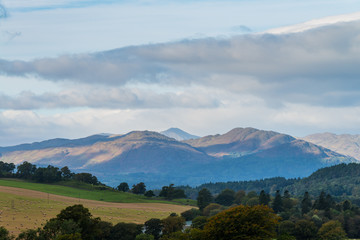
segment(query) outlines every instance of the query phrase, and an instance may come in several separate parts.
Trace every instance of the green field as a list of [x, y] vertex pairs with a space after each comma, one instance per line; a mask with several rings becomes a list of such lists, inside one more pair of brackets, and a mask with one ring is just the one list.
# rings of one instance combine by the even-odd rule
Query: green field
[[110, 202], [125, 203], [161, 203], [178, 204], [182, 204], [196, 206], [196, 202], [193, 200], [184, 199], [171, 201], [166, 201], [161, 199], [151, 198], [146, 197], [141, 195], [137, 195], [133, 194], [110, 190], [99, 190], [97, 186], [92, 186], [88, 184], [85, 184], [73, 182], [64, 182], [57, 184], [48, 184], [34, 183], [21, 180], [17, 179], [0, 179], [0, 186], [5, 186], [12, 187], [21, 188], [38, 191], [46, 193], [55, 194], [63, 196], [85, 199], [100, 201]]
[[28, 229], [35, 229], [42, 226], [47, 220], [56, 216], [62, 209], [75, 204], [82, 204], [89, 209], [93, 216], [99, 217], [103, 220], [115, 224], [119, 222], [124, 222], [143, 223], [151, 218], [157, 218], [162, 219], [174, 212], [178, 214], [193, 207], [180, 204], [180, 202], [185, 203], [195, 203], [184, 199], [175, 202], [163, 201], [159, 199], [150, 199], [146, 197], [132, 194], [108, 190], [99, 190], [90, 185], [76, 186], [87, 189], [82, 189], [66, 186], [34, 183], [13, 179], [0, 179], [0, 225], [8, 229], [12, 234], [17, 235], [22, 231]]

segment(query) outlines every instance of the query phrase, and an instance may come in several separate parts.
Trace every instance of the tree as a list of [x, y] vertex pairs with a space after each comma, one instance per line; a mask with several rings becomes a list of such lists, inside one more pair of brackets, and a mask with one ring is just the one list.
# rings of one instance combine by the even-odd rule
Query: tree
[[76, 205], [70, 206], [62, 210], [57, 216], [57, 217], [49, 220], [44, 227], [41, 235], [44, 235], [51, 239], [64, 234], [73, 234], [79, 232], [82, 238], [91, 240], [96, 239], [102, 234], [102, 231], [100, 222], [101, 222], [99, 218], [93, 218], [91, 214], [88, 209], [79, 204], [80, 205]]
[[185, 218], [186, 221], [190, 221], [194, 219], [196, 217], [201, 215], [201, 211], [197, 209], [193, 208], [191, 209], [190, 209], [181, 213], [181, 216]]
[[268, 205], [270, 201], [270, 195], [264, 192], [266, 191], [262, 190], [260, 193], [259, 198], [259, 204], [266, 205]]
[[199, 216], [195, 218], [192, 221], [191, 227], [193, 228], [197, 228], [202, 230], [207, 222], [207, 218], [208, 219], [206, 216]]
[[282, 200], [283, 206], [284, 211], [289, 211], [294, 205], [294, 203], [292, 199], [291, 198], [290, 194], [288, 190], [285, 190], [284, 195]]
[[37, 168], [34, 173], [33, 175], [33, 179], [38, 182], [42, 182], [49, 183], [57, 182], [61, 181], [61, 171], [59, 171], [59, 168], [50, 165], [46, 168]]
[[342, 227], [340, 222], [332, 220], [328, 222], [323, 224], [319, 230], [318, 233], [320, 239], [325, 240], [340, 240], [347, 239], [346, 233], [345, 232]]
[[77, 173], [79, 174], [75, 174], [73, 178], [74, 178], [74, 180], [87, 183], [95, 185], [98, 185], [99, 183], [99, 182], [96, 176], [91, 175], [93, 174], [87, 173]]
[[213, 198], [209, 190], [205, 188], [204, 188], [199, 191], [197, 199], [197, 204], [199, 208], [201, 211], [212, 202]]
[[145, 192], [144, 196], [148, 197], [152, 198], [151, 197], [155, 196], [154, 192], [151, 190]]
[[351, 202], [347, 200], [345, 200], [342, 205], [343, 211], [346, 211], [351, 209]]
[[144, 226], [145, 228], [145, 233], [150, 235], [154, 236], [155, 240], [159, 239], [160, 238], [160, 234], [162, 230], [163, 226], [162, 222], [161, 220], [156, 218], [152, 218], [145, 222]]
[[[29, 230], [22, 231], [18, 236], [16, 239], [17, 240], [37, 240], [39, 236], [40, 229], [36, 230], [32, 229], [27, 229]], [[1, 236], [0, 239], [2, 239]]]
[[210, 204], [204, 208], [202, 212], [203, 214], [203, 215], [207, 216], [211, 216], [215, 215], [225, 209], [225, 207], [219, 204], [215, 203], [212, 203]]
[[302, 214], [306, 214], [307, 213], [311, 210], [312, 206], [311, 200], [308, 192], [306, 192], [305, 191], [304, 196], [301, 202], [301, 210]]
[[272, 204], [272, 207], [275, 213], [279, 213], [279, 212], [283, 211], [283, 204], [282, 199], [280, 193], [279, 189], [278, 191], [277, 189], [275, 197]]
[[185, 220], [183, 217], [175, 216], [170, 216], [162, 220], [163, 227], [162, 231], [164, 236], [165, 235], [169, 235], [171, 233], [183, 230], [183, 228], [185, 225]]
[[0, 227], [0, 239], [3, 240], [10, 240], [14, 238], [10, 235], [10, 234], [8, 230], [1, 226]]
[[123, 223], [121, 222], [117, 224], [112, 227], [111, 232], [109, 239], [110, 240], [133, 240], [137, 237], [136, 236], [142, 233], [142, 225], [137, 224], [133, 223]]
[[16, 173], [18, 177], [26, 179], [31, 179], [33, 176], [36, 170], [36, 166], [26, 161], [23, 162], [23, 163], [17, 166], [17, 173]]
[[239, 190], [239, 191], [235, 193], [235, 198], [234, 203], [238, 204], [238, 205], [242, 203], [243, 203], [243, 201], [246, 196], [246, 192], [243, 190]]
[[137, 235], [135, 239], [136, 240], [154, 240], [154, 236], [147, 234], [142, 233], [142, 234]]
[[307, 220], [303, 219], [301, 220], [300, 220], [295, 223], [294, 234], [295, 235], [297, 239], [304, 239], [309, 240], [316, 239], [317, 237], [317, 228], [314, 222]]
[[14, 163], [6, 163], [2, 161], [0, 161], [0, 177], [8, 177], [12, 175], [15, 168], [15, 167]]
[[160, 197], [164, 197], [168, 199], [169, 200], [180, 198], [186, 198], [186, 196], [184, 190], [175, 188], [173, 183], [168, 186], [163, 186], [161, 192], [159, 194]]
[[231, 206], [234, 202], [235, 198], [235, 192], [233, 190], [229, 189], [225, 189], [215, 198], [215, 202], [221, 205], [227, 206]]
[[124, 182], [120, 183], [117, 187], [117, 189], [118, 191], [127, 192], [130, 190], [129, 187], [128, 183]]
[[218, 214], [210, 218], [204, 228], [205, 236], [207, 240], [226, 240], [231, 239], [254, 240], [265, 240], [274, 238], [276, 235], [276, 226], [280, 218], [267, 206], [262, 205], [252, 206], [247, 206], [241, 205], [221, 212]]
[[67, 166], [66, 166], [62, 168], [61, 169], [61, 175], [64, 180], [68, 180], [72, 178], [74, 174], [74, 172], [73, 174]]
[[279, 225], [278, 229], [279, 235], [294, 235], [295, 229], [295, 223], [293, 223], [293, 222], [289, 220], [284, 220], [286, 221], [282, 221]]
[[144, 194], [146, 190], [146, 187], [144, 183], [142, 182], [139, 183], [135, 185], [133, 185], [132, 190], [131, 188], [132, 193], [137, 194]]

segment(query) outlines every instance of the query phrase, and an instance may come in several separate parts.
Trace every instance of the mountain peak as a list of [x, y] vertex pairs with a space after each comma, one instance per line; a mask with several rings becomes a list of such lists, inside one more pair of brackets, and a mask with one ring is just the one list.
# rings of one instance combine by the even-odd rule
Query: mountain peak
[[175, 139], [179, 141], [181, 141], [191, 139], [195, 139], [199, 138], [199, 137], [188, 133], [178, 128], [168, 128], [170, 129], [160, 132], [160, 133], [168, 137], [174, 138]]

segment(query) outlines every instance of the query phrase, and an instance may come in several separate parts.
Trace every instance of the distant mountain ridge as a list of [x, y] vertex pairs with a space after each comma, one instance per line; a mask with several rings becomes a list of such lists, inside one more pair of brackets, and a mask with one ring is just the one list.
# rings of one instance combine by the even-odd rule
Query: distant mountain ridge
[[271, 131], [260, 130], [253, 128], [236, 128], [222, 135], [212, 135], [203, 137], [198, 139], [183, 141], [189, 144], [202, 150], [211, 155], [229, 155], [233, 153], [237, 153], [241, 156], [246, 155], [270, 148], [281, 144], [290, 142], [296, 139], [288, 135], [283, 134]]
[[131, 184], [142, 181], [153, 187], [158, 187], [172, 183], [192, 186], [207, 182], [247, 180], [280, 176], [289, 178], [294, 177], [303, 177], [322, 167], [329, 166], [340, 163], [357, 161], [351, 158], [305, 141], [296, 139], [286, 134], [249, 128], [236, 128], [226, 133], [190, 140], [180, 141], [156, 132], [146, 131], [135, 131], [122, 135], [95, 135], [85, 138], [72, 140], [62, 139], [55, 139], [36, 143], [0, 148], [0, 160], [17, 164], [26, 161], [42, 166], [52, 165], [60, 167], [67, 166], [74, 171], [86, 171], [94, 174], [103, 182], [114, 186], [125, 180]]
[[168, 128], [170, 129], [160, 132], [160, 133], [164, 135], [175, 139], [179, 141], [181, 141], [191, 139], [196, 139], [200, 137], [188, 133], [178, 128]]
[[356, 135], [344, 134], [339, 135], [331, 133], [319, 133], [315, 134], [309, 135], [303, 138], [303, 140], [314, 143], [314, 144], [328, 148], [341, 154], [350, 156], [360, 161], [360, 135]]

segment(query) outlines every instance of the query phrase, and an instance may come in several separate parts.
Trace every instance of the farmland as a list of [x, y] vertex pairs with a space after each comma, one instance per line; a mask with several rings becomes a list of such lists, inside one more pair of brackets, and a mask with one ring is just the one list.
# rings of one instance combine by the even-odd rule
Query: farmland
[[[177, 205], [165, 203], [158, 200], [153, 201], [148, 199], [130, 194], [106, 191], [94, 191], [84, 190], [61, 186], [31, 183], [8, 180], [0, 180], [0, 226], [6, 227], [11, 233], [16, 235], [23, 230], [41, 227], [47, 220], [56, 216], [60, 211], [68, 206], [76, 204], [82, 204], [89, 209], [94, 216], [114, 224], [121, 222], [143, 223], [150, 218], [164, 218], [173, 212], [178, 214], [191, 208], [191, 206]], [[52, 194], [59, 190], [62, 195]], [[115, 202], [110, 202], [110, 200], [118, 200]], [[23, 188], [14, 187], [21, 185]], [[31, 188], [38, 188], [32, 191]], [[5, 185], [14, 185], [12, 186], [3, 186]], [[102, 199], [104, 201], [96, 201]]]

